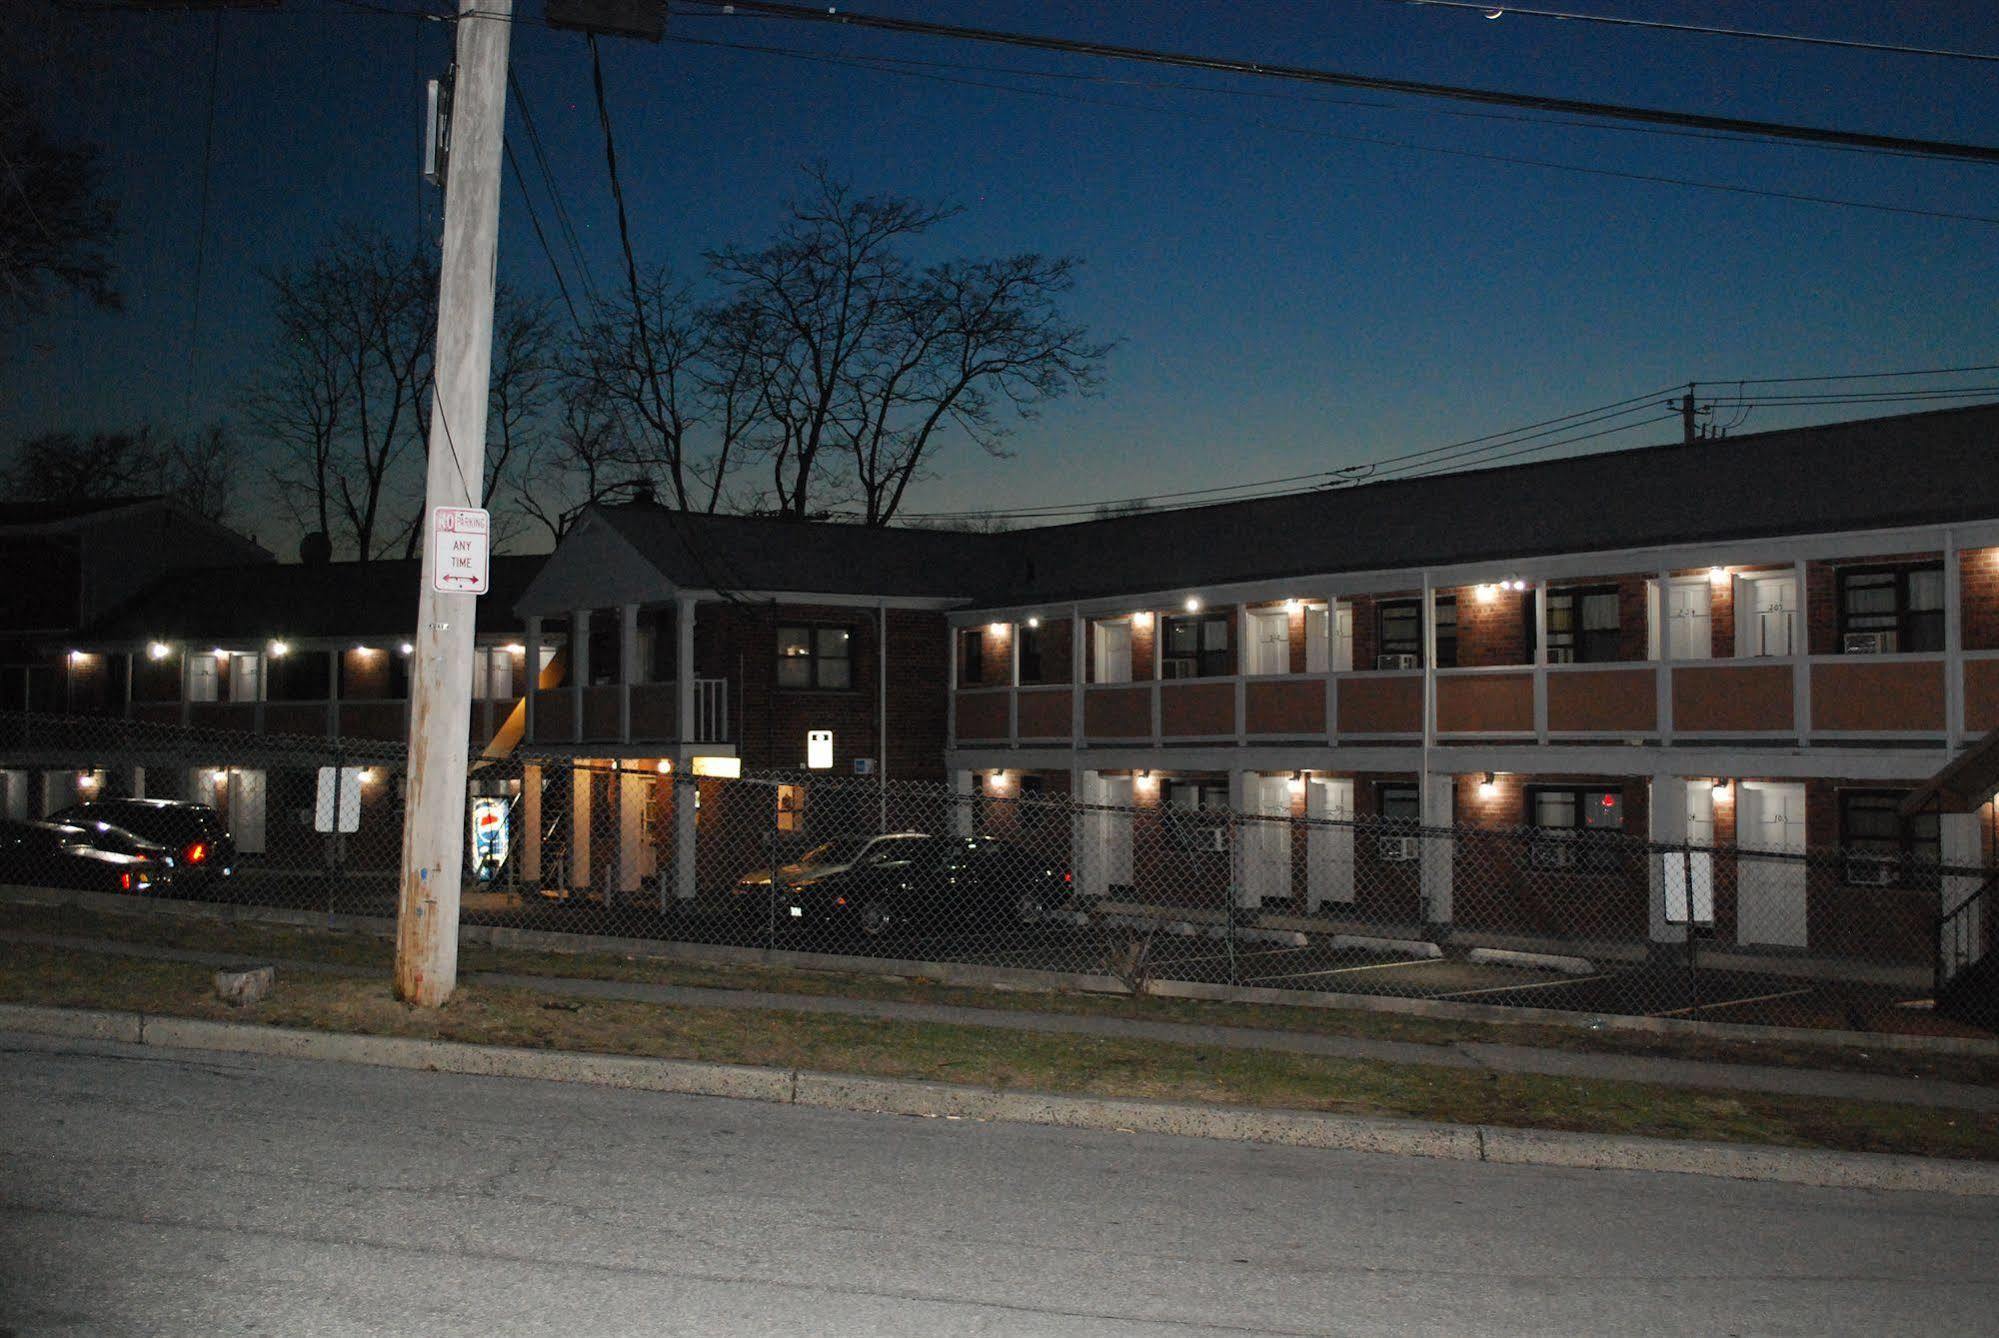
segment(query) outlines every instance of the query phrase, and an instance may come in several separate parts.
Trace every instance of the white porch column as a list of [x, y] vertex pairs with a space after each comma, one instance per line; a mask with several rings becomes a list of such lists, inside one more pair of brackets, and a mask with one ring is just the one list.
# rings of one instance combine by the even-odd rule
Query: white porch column
[[[1978, 814], [1973, 813], [1945, 813], [1940, 815], [1940, 858], [1944, 866], [1973, 869], [1980, 868], [1982, 860]], [[1978, 910], [1973, 907], [1958, 923], [1948, 927], [1941, 943], [1946, 979], [1976, 958], [1982, 925], [1977, 922]], [[1947, 874], [1941, 880], [1940, 910], [1946, 913], [1956, 908], [1980, 888], [1981, 879], [1975, 875]]]
[[[696, 718], [695, 639], [696, 601], [683, 595], [676, 600], [674, 629], [676, 639], [675, 672], [676, 698], [675, 737], [683, 742], [698, 737], [699, 730]], [[687, 886], [692, 887], [691, 865]], [[692, 896], [691, 891], [682, 895]]]
[[635, 894], [640, 890], [645, 872], [643, 829], [649, 777], [627, 762], [621, 762], [617, 781], [619, 849], [617, 890], [625, 894]]
[[953, 770], [952, 775], [952, 830], [955, 835], [964, 837], [974, 835], [977, 785], [977, 774], [969, 770]]
[[542, 876], [542, 767], [537, 764], [526, 764], [522, 770], [520, 807], [522, 832], [520, 839], [520, 874], [522, 881], [535, 886], [540, 884]]
[[1454, 823], [1452, 774], [1424, 775], [1419, 791], [1422, 828], [1426, 830], [1420, 841], [1420, 879], [1425, 926], [1447, 932], [1453, 920], [1454, 875], [1453, 870], [1455, 841], [1448, 833]]
[[[698, 784], [696, 778], [682, 770], [686, 759], [677, 760], [672, 782], [674, 825], [673, 851], [675, 896], [682, 901], [691, 901], [697, 896]], [[683, 682], [691, 682], [684, 670], [677, 668]], [[683, 641], [691, 642], [691, 618], [690, 633]]]
[[575, 889], [587, 889], [591, 882], [591, 836], [594, 769], [583, 758], [571, 759], [571, 840], [569, 886]]
[[[1691, 856], [1680, 852], [1660, 852], [1648, 858], [1648, 940], [1653, 944], [1683, 944], [1687, 937], [1686, 917], [1690, 915], [1696, 874]], [[1685, 846], [1689, 836], [1687, 780], [1676, 776], [1655, 776], [1650, 780], [1648, 800], [1650, 841], [1661, 844]], [[1669, 924], [1669, 908], [1679, 920]], [[1669, 892], [1675, 905], [1669, 907]]]

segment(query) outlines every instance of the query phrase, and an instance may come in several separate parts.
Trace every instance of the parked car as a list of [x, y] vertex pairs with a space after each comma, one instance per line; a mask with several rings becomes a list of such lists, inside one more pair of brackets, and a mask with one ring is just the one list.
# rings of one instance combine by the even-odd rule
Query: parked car
[[238, 851], [220, 813], [209, 805], [169, 799], [116, 797], [88, 801], [52, 814], [50, 820], [82, 826], [102, 821], [165, 847], [175, 857], [177, 889], [184, 892], [200, 890], [214, 881], [234, 875]]
[[767, 868], [753, 870], [741, 876], [730, 888], [730, 909], [745, 915], [767, 915], [774, 896], [781, 899], [784, 887], [800, 882], [822, 879], [846, 872], [857, 864], [877, 864], [893, 860], [899, 847], [909, 842], [929, 839], [923, 832], [903, 832], [872, 836], [850, 836], [826, 841], [773, 872]]
[[0, 881], [33, 886], [73, 888], [107, 892], [143, 893], [164, 890], [170, 881], [175, 861], [166, 849], [108, 824], [94, 824], [92, 828], [57, 822], [0, 822]]
[[988, 837], [919, 836], [868, 849], [861, 857], [834, 871], [793, 877], [780, 888], [777, 911], [779, 924], [796, 930], [849, 931], [874, 939], [916, 927], [959, 933], [989, 932], [1038, 922], [1070, 901], [1074, 882], [1069, 870], [1027, 849]]

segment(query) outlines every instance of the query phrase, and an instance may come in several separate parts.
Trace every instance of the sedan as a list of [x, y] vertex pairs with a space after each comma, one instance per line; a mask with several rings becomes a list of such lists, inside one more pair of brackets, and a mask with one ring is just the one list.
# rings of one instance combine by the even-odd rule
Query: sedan
[[778, 922], [799, 929], [849, 930], [868, 938], [882, 938], [907, 928], [921, 927], [963, 933], [996, 931], [1041, 921], [1071, 900], [1073, 878], [1065, 867], [1029, 850], [990, 837], [924, 837], [902, 840], [880, 854], [827, 875], [794, 879], [779, 893]]
[[51, 821], [87, 827], [98, 822], [108, 823], [164, 847], [174, 856], [179, 872], [178, 882], [185, 893], [232, 874], [238, 853], [221, 815], [209, 805], [168, 799], [116, 797], [84, 802], [51, 815]]
[[0, 822], [0, 881], [24, 885], [135, 893], [163, 890], [172, 877], [173, 859], [165, 849], [107, 824], [95, 824], [90, 828], [58, 822]]

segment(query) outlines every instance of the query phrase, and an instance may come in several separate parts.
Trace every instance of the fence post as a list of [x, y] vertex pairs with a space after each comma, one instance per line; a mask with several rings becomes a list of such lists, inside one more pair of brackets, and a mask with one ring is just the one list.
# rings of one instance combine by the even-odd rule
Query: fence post
[[[769, 873], [766, 895], [766, 950], [775, 950], [776, 941], [779, 864], [779, 835], [776, 787], [772, 786], [768, 792], [765, 835], [766, 853], [766, 867]], [[805, 794], [797, 806], [797, 811], [809, 812], [810, 794]]]
[[[1700, 1006], [1696, 925], [1697, 921], [1696, 890], [1693, 876], [1690, 845], [1682, 845], [1679, 852], [1682, 863], [1682, 885], [1685, 890], [1686, 918], [1684, 938], [1689, 989], [1688, 1005], [1690, 1012], [1697, 1012]], [[1712, 880], [1712, 854], [1710, 854], [1710, 880]]]
[[1236, 922], [1242, 873], [1243, 851], [1241, 846], [1238, 814], [1232, 806], [1227, 812], [1224, 826], [1229, 874], [1225, 898], [1226, 905], [1224, 927], [1229, 983], [1232, 988], [1238, 985], [1238, 967], [1236, 947]]

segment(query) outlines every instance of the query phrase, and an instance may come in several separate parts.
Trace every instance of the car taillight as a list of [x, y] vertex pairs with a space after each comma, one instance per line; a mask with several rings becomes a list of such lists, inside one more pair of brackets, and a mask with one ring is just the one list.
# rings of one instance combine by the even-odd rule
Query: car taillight
[[186, 861], [191, 864], [197, 864], [205, 862], [208, 854], [208, 849], [204, 843], [198, 842], [188, 845], [185, 854]]
[[1070, 871], [1065, 871], [1063, 875], [1063, 881], [1065, 885], [1073, 885], [1073, 873]]
[[120, 877], [121, 886], [121, 890], [131, 890], [133, 883], [133, 876], [129, 873], [122, 873]]

